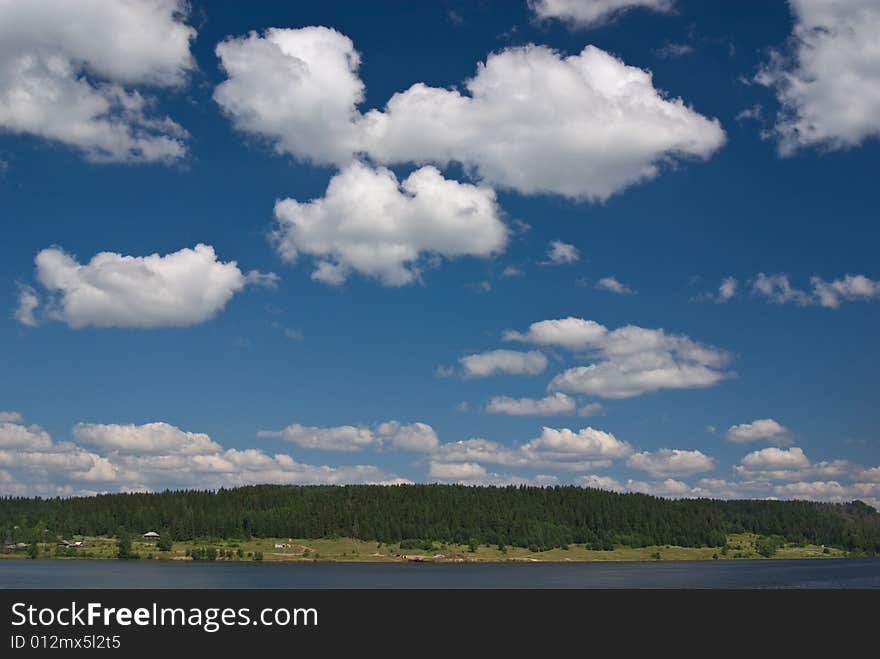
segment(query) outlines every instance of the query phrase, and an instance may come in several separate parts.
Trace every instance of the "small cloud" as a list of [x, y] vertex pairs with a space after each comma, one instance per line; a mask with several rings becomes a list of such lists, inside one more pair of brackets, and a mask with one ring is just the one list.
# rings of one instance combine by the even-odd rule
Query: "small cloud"
[[561, 265], [570, 264], [576, 262], [580, 259], [580, 252], [574, 245], [565, 243], [558, 240], [554, 240], [549, 243], [547, 254], [548, 260], [541, 263], [541, 265]]
[[35, 310], [40, 306], [40, 300], [39, 296], [33, 287], [20, 284], [18, 286], [18, 304], [13, 317], [19, 322], [24, 325], [32, 327], [36, 326], [38, 322], [35, 316]]
[[706, 428], [706, 430], [710, 433], [714, 434], [716, 431], [717, 430], [715, 426], [713, 425], [707, 425]]
[[484, 281], [473, 283], [467, 284], [467, 287], [473, 291], [482, 294], [491, 292], [492, 288], [492, 283], [484, 279]]
[[670, 43], [665, 44], [660, 48], [653, 50], [656, 57], [663, 59], [669, 59], [678, 58], [686, 55], [691, 54], [695, 51], [694, 47], [688, 44], [682, 43]]
[[300, 342], [304, 340], [304, 334], [301, 329], [288, 327], [274, 321], [271, 326], [282, 333], [286, 338], [292, 341]]
[[467, 413], [470, 409], [470, 405], [468, 401], [462, 401], [455, 405], [456, 411], [463, 413]]
[[500, 276], [508, 278], [514, 277], [520, 277], [524, 275], [524, 271], [520, 268], [515, 266], [506, 266]]
[[454, 10], [448, 10], [447, 17], [450, 23], [454, 25], [459, 25], [463, 24], [464, 20], [461, 14]]
[[514, 219], [510, 224], [513, 233], [517, 235], [521, 235], [526, 233], [532, 229], [531, 225], [519, 219]]
[[635, 293], [631, 288], [625, 285], [612, 276], [602, 278], [596, 283], [595, 288], [599, 290], [603, 290], [609, 292], [622, 295], [631, 295]]
[[737, 279], [731, 276], [722, 280], [716, 292], [708, 291], [691, 298], [691, 302], [714, 302], [718, 304], [725, 303], [736, 296], [739, 284]]
[[735, 120], [739, 122], [750, 120], [760, 121], [762, 118], [763, 108], [760, 103], [757, 103], [749, 108], [742, 110], [735, 116]]
[[455, 367], [439, 365], [435, 370], [435, 377], [440, 378], [449, 378], [454, 376], [455, 372]]

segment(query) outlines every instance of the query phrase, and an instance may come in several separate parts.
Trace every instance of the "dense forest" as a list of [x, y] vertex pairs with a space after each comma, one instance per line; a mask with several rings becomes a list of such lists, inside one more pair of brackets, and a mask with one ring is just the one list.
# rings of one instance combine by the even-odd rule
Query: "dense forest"
[[872, 554], [880, 554], [880, 513], [862, 502], [837, 504], [795, 501], [737, 500], [671, 500], [633, 493], [624, 494], [577, 487], [477, 487], [452, 485], [348, 486], [290, 486], [262, 485], [212, 491], [172, 491], [144, 494], [115, 494], [78, 498], [0, 498], [0, 537], [29, 543], [36, 529], [47, 529], [57, 537], [113, 535], [120, 527], [136, 533], [159, 530], [175, 539], [277, 537], [312, 538], [347, 536], [389, 543], [415, 540], [507, 545], [543, 549], [581, 543], [595, 549], [609, 549], [614, 545], [642, 546], [667, 544], [691, 547], [724, 545], [727, 533], [747, 532], [780, 536], [787, 541], [821, 544]]

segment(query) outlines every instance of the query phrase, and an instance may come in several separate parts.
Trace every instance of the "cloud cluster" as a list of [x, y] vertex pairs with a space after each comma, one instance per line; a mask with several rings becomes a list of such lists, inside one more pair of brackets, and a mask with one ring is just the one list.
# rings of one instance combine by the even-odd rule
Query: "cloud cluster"
[[212, 489], [262, 483], [300, 484], [391, 483], [406, 481], [375, 466], [365, 465], [332, 467], [298, 463], [288, 454], [271, 455], [256, 449], [224, 449], [205, 434], [184, 431], [169, 424], [160, 422], [141, 425], [123, 424], [77, 424], [74, 429], [75, 439], [96, 449], [92, 451], [72, 442], [56, 442], [40, 427], [6, 423], [0, 424], [0, 490], [3, 494], [57, 496], [86, 495], [107, 491], [145, 491], [169, 488], [201, 488]]
[[259, 437], [284, 439], [304, 448], [331, 451], [359, 451], [365, 449], [380, 449], [384, 447], [401, 450], [417, 452], [433, 452], [438, 446], [439, 442], [435, 431], [430, 425], [423, 423], [403, 424], [393, 420], [372, 427], [348, 425], [329, 427], [304, 426], [300, 424], [292, 424], [279, 431], [262, 430], [257, 433]]
[[778, 446], [790, 443], [791, 431], [773, 419], [757, 419], [749, 423], [733, 425], [727, 430], [726, 437], [729, 441], [736, 443], [746, 443], [761, 440], [765, 440]]
[[[514, 468], [542, 469], [572, 472], [609, 467], [614, 461], [626, 458], [634, 452], [629, 444], [610, 433], [589, 427], [579, 429], [543, 427], [539, 436], [520, 446], [508, 446], [492, 441], [480, 438], [444, 443], [431, 455], [430, 472], [434, 477], [455, 480], [465, 480], [462, 476], [441, 477], [440, 473], [454, 473], [458, 465], [468, 465], [462, 468], [473, 472], [472, 478], [486, 474], [485, 465], [492, 465]], [[479, 475], [474, 467], [482, 469], [483, 473]]]
[[344, 166], [357, 156], [382, 164], [461, 162], [469, 173], [487, 184], [528, 194], [551, 193], [578, 199], [603, 200], [629, 186], [656, 177], [662, 164], [680, 159], [709, 158], [726, 140], [718, 120], [708, 119], [654, 87], [650, 72], [628, 65], [603, 50], [588, 45], [580, 54], [565, 57], [544, 46], [526, 45], [491, 54], [464, 85], [465, 92], [418, 83], [392, 96], [384, 108], [361, 113], [357, 109], [365, 91], [357, 72], [360, 59], [349, 38], [331, 29], [309, 27], [300, 29], [274, 29], [224, 41], [215, 50], [228, 77], [215, 91], [215, 99], [239, 129], [269, 139], [277, 149], [301, 159]]
[[660, 329], [648, 329], [630, 325], [611, 330], [594, 321], [570, 317], [563, 319], [543, 321], [532, 324], [526, 333], [510, 331], [505, 334], [505, 340], [526, 341], [543, 345], [557, 346], [590, 353], [596, 360], [591, 364], [567, 369], [553, 378], [548, 387], [552, 391], [587, 394], [608, 398], [627, 398], [664, 389], [695, 388], [712, 386], [730, 375], [722, 369], [731, 359], [725, 351], [698, 343], [683, 335], [671, 335]]
[[153, 101], [131, 86], [173, 88], [181, 86], [195, 64], [190, 52], [190, 44], [197, 32], [185, 23], [188, 6], [181, 0], [146, 0], [142, 2], [121, 2], [114, 0], [29, 0], [23, 3], [0, 2], [0, 129], [59, 142], [80, 150], [87, 159], [98, 162], [171, 162], [186, 155], [186, 131], [170, 118], [152, 113]]
[[[43, 318], [64, 322], [74, 329], [86, 326], [144, 328], [193, 325], [207, 321], [223, 309], [232, 296], [249, 284], [274, 285], [277, 276], [255, 272], [243, 273], [234, 261], [226, 262], [219, 261], [212, 246], [200, 244], [167, 255], [127, 256], [111, 252], [101, 252], [85, 264], [79, 263], [75, 257], [56, 247], [41, 250], [35, 258], [37, 279], [49, 296], [41, 310]], [[33, 287], [22, 287], [19, 292], [19, 304], [16, 316], [21, 323], [33, 325], [39, 322], [35, 314], [40, 304], [39, 297]]]
[[823, 461], [813, 464], [800, 447], [792, 447], [785, 450], [774, 446], [748, 453], [734, 469], [735, 473], [744, 478], [752, 480], [768, 480], [772, 481], [799, 480], [810, 478], [837, 478], [848, 475], [854, 475], [861, 469], [846, 460]]
[[880, 53], [876, 46], [876, 38], [880, 28], [880, 6], [873, 0], [849, 0], [845, 2], [832, 2], [828, 0], [789, 0], [795, 21], [787, 52], [773, 52], [771, 59], [757, 74], [756, 81], [775, 90], [780, 107], [773, 133], [777, 140], [781, 155], [789, 155], [801, 148], [813, 146], [835, 149], [857, 146], [866, 139], [880, 135]]
[[788, 275], [783, 273], [767, 274], [760, 272], [752, 282], [752, 292], [777, 304], [793, 303], [799, 306], [821, 306], [827, 308], [837, 308], [844, 302], [867, 301], [880, 299], [880, 281], [873, 280], [863, 275], [846, 275], [842, 278], [827, 281], [817, 276], [811, 277], [812, 291], [806, 291], [793, 286]]
[[277, 227], [272, 235], [277, 249], [285, 260], [293, 263], [301, 253], [313, 257], [317, 265], [311, 278], [330, 284], [342, 284], [353, 270], [378, 279], [386, 285], [401, 286], [419, 279], [419, 262], [431, 257], [489, 256], [504, 250], [508, 232], [500, 217], [493, 190], [444, 178], [435, 167], [424, 167], [413, 172], [401, 183], [389, 169], [370, 167], [361, 163], [351, 163], [331, 179], [324, 197], [301, 203], [289, 197], [275, 204]]
[[705, 292], [694, 297], [691, 301], [698, 302], [703, 302], [707, 301], [722, 304], [728, 302], [736, 296], [739, 286], [739, 281], [734, 277], [730, 276], [723, 279], [719, 285], [717, 291]]
[[572, 26], [583, 28], [596, 27], [633, 8], [645, 8], [660, 12], [671, 12], [674, 7], [674, 0], [529, 0], [529, 7], [538, 19], [557, 19], [566, 22]]

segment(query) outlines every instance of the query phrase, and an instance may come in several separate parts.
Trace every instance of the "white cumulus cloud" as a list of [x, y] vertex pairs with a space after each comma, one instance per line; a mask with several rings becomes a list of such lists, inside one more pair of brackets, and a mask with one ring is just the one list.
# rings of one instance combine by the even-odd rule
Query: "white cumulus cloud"
[[379, 449], [387, 446], [394, 449], [418, 452], [431, 452], [438, 447], [438, 439], [436, 433], [430, 425], [423, 423], [403, 424], [392, 420], [378, 424], [374, 427], [345, 425], [326, 427], [306, 426], [299, 424], [292, 424], [279, 431], [262, 430], [257, 433], [259, 437], [284, 439], [304, 448], [332, 451], [359, 451], [365, 449]]
[[216, 53], [228, 78], [215, 89], [214, 98], [238, 129], [274, 140], [276, 149], [306, 160], [325, 164], [346, 162], [359, 150], [356, 106], [363, 100], [364, 86], [357, 73], [361, 59], [350, 39], [335, 30], [324, 27], [306, 27], [299, 29], [269, 29], [261, 35], [253, 32], [244, 37], [227, 39], [216, 46]]
[[497, 396], [490, 399], [486, 406], [486, 410], [491, 413], [521, 416], [528, 415], [538, 415], [543, 416], [573, 414], [577, 409], [577, 402], [569, 396], [561, 392], [557, 392], [540, 399], [528, 398], [515, 398], [504, 396]]
[[539, 351], [529, 351], [525, 352], [500, 349], [486, 352], [472, 354], [464, 356], [459, 359], [464, 377], [473, 378], [486, 377], [498, 374], [535, 375], [542, 373], [546, 369], [548, 362], [547, 357]]
[[749, 423], [739, 424], [731, 426], [727, 431], [726, 436], [729, 441], [737, 443], [745, 443], [760, 440], [767, 440], [771, 443], [778, 444], [787, 444], [790, 440], [790, 433], [789, 429], [783, 426], [773, 419], [757, 419]]
[[401, 286], [417, 280], [420, 271], [419, 263], [429, 257], [490, 256], [505, 249], [508, 231], [501, 219], [494, 192], [488, 188], [445, 179], [435, 167], [422, 167], [399, 183], [393, 172], [384, 168], [374, 169], [361, 163], [352, 163], [331, 179], [324, 197], [303, 202], [288, 198], [277, 202], [275, 208], [277, 227], [273, 235], [276, 248], [285, 260], [292, 262], [301, 254], [314, 257], [316, 265], [312, 278], [332, 285], [344, 282], [352, 270], [376, 278], [386, 285]]
[[247, 284], [272, 285], [277, 278], [274, 274], [243, 273], [234, 261], [224, 262], [218, 260], [213, 247], [199, 244], [167, 255], [127, 256], [111, 252], [101, 252], [85, 264], [79, 263], [75, 257], [56, 247], [44, 249], [35, 258], [37, 279], [50, 296], [42, 312], [46, 318], [63, 321], [74, 329], [88, 326], [149, 328], [193, 325], [207, 321], [221, 311], [234, 294], [242, 290]]
[[800, 148], [815, 146], [836, 149], [858, 146], [866, 139], [880, 135], [880, 51], [877, 47], [877, 35], [880, 31], [880, 5], [874, 0], [789, 0], [795, 18], [794, 27], [786, 52], [774, 52], [769, 62], [758, 73], [755, 81], [775, 89], [780, 108], [773, 132], [782, 155], [789, 155]]
[[627, 462], [629, 467], [650, 473], [654, 477], [690, 476], [694, 474], [713, 470], [716, 466], [716, 461], [698, 450], [661, 449], [653, 452], [642, 452], [631, 455]]
[[207, 434], [188, 432], [164, 422], [154, 422], [140, 425], [130, 424], [101, 424], [79, 423], [73, 427], [73, 435], [79, 442], [105, 452], [117, 452], [121, 454], [140, 454], [144, 455], [163, 454], [201, 454], [219, 451], [221, 447], [213, 441]]
[[329, 28], [308, 27], [299, 29], [274, 29], [224, 41], [216, 50], [228, 78], [215, 90], [215, 99], [238, 128], [272, 141], [276, 148], [302, 159], [345, 166], [358, 154], [385, 165], [406, 163], [463, 164], [468, 173], [489, 185], [511, 189], [527, 194], [552, 193], [578, 199], [603, 200], [631, 185], [657, 177], [663, 164], [685, 159], [706, 159], [721, 147], [726, 138], [718, 121], [700, 115], [683, 101], [655, 88], [650, 72], [629, 65], [595, 46], [588, 46], [579, 54], [565, 57], [547, 47], [532, 45], [511, 48], [489, 55], [463, 87], [465, 91], [430, 86], [421, 82], [393, 95], [384, 107], [361, 114], [356, 107], [364, 98], [364, 86], [357, 74], [360, 58], [349, 38]]
[[559, 265], [570, 264], [576, 262], [580, 259], [580, 252], [574, 245], [565, 243], [558, 240], [552, 240], [549, 245], [546, 264], [551, 265]]
[[152, 113], [153, 100], [132, 87], [180, 87], [196, 64], [190, 53], [190, 44], [197, 32], [185, 23], [188, 5], [181, 0], [29, 0], [25, 2], [0, 1], [0, 129], [56, 141], [78, 149], [91, 161], [170, 162], [186, 155], [186, 131], [169, 117]]

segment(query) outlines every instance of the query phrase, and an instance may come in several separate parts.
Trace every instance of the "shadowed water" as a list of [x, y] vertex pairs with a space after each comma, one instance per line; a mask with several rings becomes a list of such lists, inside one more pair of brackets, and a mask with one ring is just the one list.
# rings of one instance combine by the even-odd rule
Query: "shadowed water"
[[327, 589], [364, 588], [618, 588], [880, 588], [880, 559], [820, 559], [816, 560], [766, 560], [511, 564], [420, 564], [308, 563], [304, 564], [210, 563], [141, 561], [52, 561], [0, 560], [0, 588], [304, 588]]

